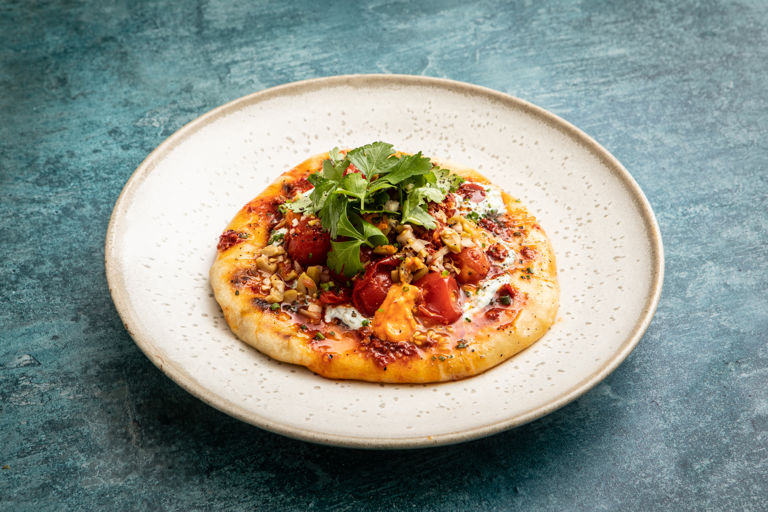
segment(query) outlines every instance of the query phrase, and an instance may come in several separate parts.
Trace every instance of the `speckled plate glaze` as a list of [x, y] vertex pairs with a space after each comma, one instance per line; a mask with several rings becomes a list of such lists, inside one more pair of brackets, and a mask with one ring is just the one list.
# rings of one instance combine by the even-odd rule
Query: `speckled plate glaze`
[[[353, 75], [318, 79], [284, 85], [246, 96], [211, 111], [180, 129], [151, 153], [130, 178], [114, 208], [106, 239], [107, 275], [113, 299], [128, 331], [151, 361], [186, 390], [220, 410], [249, 423], [287, 436], [327, 444], [368, 448], [399, 448], [440, 445], [478, 438], [529, 422], [565, 405], [596, 385], [626, 358], [646, 330], [660, 297], [663, 269], [662, 243], [655, 217], [640, 188], [619, 162], [587, 135], [560, 118], [529, 103], [486, 88], [435, 78], [389, 75]], [[471, 379], [434, 385], [388, 385], [327, 380], [304, 369], [274, 361], [240, 342], [228, 329], [208, 283], [208, 271], [214, 257], [217, 237], [238, 209], [283, 172], [311, 156], [336, 146], [352, 147], [383, 139], [401, 150], [425, 154], [475, 168], [525, 203], [551, 237], [557, 256], [562, 295], [558, 321], [542, 340], [502, 365]]]

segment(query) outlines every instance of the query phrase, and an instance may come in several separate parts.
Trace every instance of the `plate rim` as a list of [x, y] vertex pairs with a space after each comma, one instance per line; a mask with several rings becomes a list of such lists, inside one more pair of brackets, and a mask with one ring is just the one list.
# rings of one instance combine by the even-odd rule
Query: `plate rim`
[[[488, 436], [526, 424], [553, 412], [578, 398], [601, 382], [623, 362], [637, 345], [649, 326], [659, 303], [664, 279], [664, 253], [660, 228], [650, 204], [640, 187], [623, 165], [609, 152], [582, 130], [557, 115], [520, 98], [483, 86], [449, 79], [414, 75], [386, 74], [349, 74], [323, 77], [286, 83], [243, 96], [210, 110], [182, 126], [162, 142], [141, 162], [124, 185], [114, 205], [107, 229], [104, 250], [106, 277], [111, 296], [125, 329], [146, 357], [168, 377], [190, 394], [223, 413], [260, 428], [289, 437], [320, 444], [352, 448], [381, 449], [419, 448], [454, 444]], [[526, 413], [485, 425], [431, 436], [416, 436], [385, 439], [325, 433], [283, 424], [270, 418], [263, 417], [218, 394], [214, 393], [198, 382], [183, 368], [172, 361], [166, 361], [130, 305], [117, 250], [121, 217], [128, 209], [139, 186], [163, 158], [183, 140], [208, 124], [242, 107], [278, 96], [293, 95], [344, 85], [361, 88], [386, 85], [439, 87], [454, 92], [464, 92], [471, 96], [481, 96], [525, 112], [575, 140], [600, 160], [621, 182], [635, 201], [640, 211], [651, 248], [651, 285], [642, 310], [630, 333], [613, 356], [598, 369], [555, 399]]]

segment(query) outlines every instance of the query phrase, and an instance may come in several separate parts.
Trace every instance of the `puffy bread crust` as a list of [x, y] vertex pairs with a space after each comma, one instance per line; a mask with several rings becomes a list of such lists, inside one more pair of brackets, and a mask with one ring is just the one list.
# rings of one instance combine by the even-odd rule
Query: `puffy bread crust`
[[[293, 181], [320, 167], [322, 160], [329, 157], [326, 153], [311, 158], [284, 174], [237, 214], [226, 229], [249, 232], [251, 237], [219, 253], [210, 271], [211, 286], [230, 328], [239, 338], [263, 353], [277, 360], [303, 366], [324, 377], [393, 383], [424, 383], [457, 380], [479, 374], [505, 361], [531, 345], [543, 336], [554, 322], [559, 304], [560, 289], [557, 281], [555, 257], [550, 241], [536, 221], [519, 202], [514, 202], [508, 194], [501, 193], [508, 213], [527, 228], [520, 244], [535, 249], [536, 255], [530, 263], [536, 271], [529, 279], [520, 279], [521, 269], [512, 273], [515, 286], [527, 299], [513, 318], [500, 319], [498, 324], [488, 325], [472, 333], [472, 340], [467, 348], [457, 349], [458, 339], [454, 339], [446, 346], [439, 345], [426, 349], [416, 348], [416, 356], [397, 359], [383, 367], [365, 352], [360, 350], [355, 337], [343, 329], [337, 329], [337, 342], [330, 346], [314, 342], [309, 334], [301, 330], [288, 313], [263, 310], [254, 304], [247, 293], [236, 295], [231, 280], [236, 273], [253, 265], [253, 260], [267, 243], [268, 229], [262, 213], [249, 207], [260, 199], [276, 196], [285, 180]], [[484, 184], [490, 182], [475, 171], [441, 163], [445, 167], [462, 176]], [[434, 356], [444, 355], [444, 361]]]

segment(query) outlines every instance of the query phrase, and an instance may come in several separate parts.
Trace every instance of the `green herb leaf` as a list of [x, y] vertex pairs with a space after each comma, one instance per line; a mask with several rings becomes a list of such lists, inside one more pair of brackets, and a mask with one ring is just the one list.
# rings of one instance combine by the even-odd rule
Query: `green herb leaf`
[[372, 247], [379, 245], [384, 245], [388, 243], [388, 239], [381, 230], [372, 224], [366, 221], [361, 219], [361, 226], [364, 238], [367, 244]]
[[416, 194], [421, 198], [425, 200], [438, 203], [443, 201], [447, 195], [444, 192], [437, 188], [429, 186], [425, 186], [413, 190], [410, 194]]
[[395, 185], [409, 178], [426, 174], [432, 169], [433, 165], [430, 159], [425, 157], [420, 152], [414, 155], [405, 155], [400, 158], [392, 168], [389, 173], [384, 176], [380, 179], [385, 181], [390, 184]]
[[324, 160], [322, 174], [324, 178], [334, 181], [338, 181], [342, 179], [344, 172], [349, 165], [349, 161], [345, 159], [336, 163], [334, 160]]
[[347, 214], [348, 198], [341, 194], [332, 194], [322, 209], [318, 212], [322, 225], [330, 232], [331, 238], [335, 239], [339, 236], [345, 236], [358, 239], [362, 236], [350, 220]]
[[310, 174], [307, 179], [314, 187], [309, 196], [312, 202], [312, 211], [316, 212], [323, 208], [328, 199], [338, 186], [338, 182], [324, 178], [321, 174], [314, 173], [316, 174]]
[[340, 162], [344, 160], [344, 157], [342, 156], [338, 147], [334, 147], [333, 149], [329, 151], [329, 155], [334, 164]]
[[401, 222], [420, 225], [428, 229], [434, 229], [436, 225], [432, 216], [419, 205], [421, 203], [421, 199], [418, 194], [410, 194], [402, 207], [402, 218]]
[[327, 262], [330, 269], [337, 274], [342, 274], [347, 277], [351, 277], [365, 269], [360, 260], [360, 247], [364, 242], [361, 240], [350, 240], [341, 242], [331, 241], [331, 250], [328, 254]]
[[356, 198], [360, 200], [360, 208], [363, 209], [365, 202], [365, 197], [367, 192], [368, 182], [360, 173], [352, 173], [343, 177], [340, 183], [340, 186], [337, 192]]
[[368, 179], [375, 174], [381, 174], [385, 173], [399, 161], [390, 157], [394, 152], [393, 145], [382, 142], [375, 142], [352, 150], [347, 153], [347, 159], [359, 169], [363, 174]]

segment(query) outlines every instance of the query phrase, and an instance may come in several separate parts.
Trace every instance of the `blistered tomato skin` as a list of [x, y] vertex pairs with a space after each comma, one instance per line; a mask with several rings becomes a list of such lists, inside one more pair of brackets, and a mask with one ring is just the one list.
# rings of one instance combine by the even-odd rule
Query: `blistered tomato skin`
[[384, 301], [392, 284], [391, 271], [397, 264], [398, 260], [395, 258], [388, 258], [369, 264], [363, 277], [359, 279], [355, 282], [352, 294], [353, 303], [358, 310], [367, 316], [372, 316]]
[[457, 276], [458, 281], [463, 284], [476, 284], [486, 276], [490, 269], [490, 262], [486, 254], [478, 246], [464, 248], [460, 253], [451, 256], [460, 272]]
[[423, 295], [423, 302], [417, 307], [417, 314], [425, 324], [430, 325], [440, 324], [445, 325], [451, 324], [458, 320], [463, 313], [459, 302], [460, 298], [460, 291], [456, 280], [451, 276], [443, 276], [436, 272], [432, 272], [412, 284], [421, 288]]
[[291, 228], [286, 235], [286, 249], [290, 258], [295, 261], [304, 266], [325, 264], [328, 253], [330, 249], [330, 234], [322, 228], [319, 221], [315, 224], [310, 225], [311, 218], [304, 218], [298, 222], [296, 226]]
[[344, 304], [350, 302], [351, 298], [351, 293], [349, 288], [339, 288], [341, 289], [334, 290], [324, 291], [319, 295], [319, 299], [323, 304], [332, 305]]

